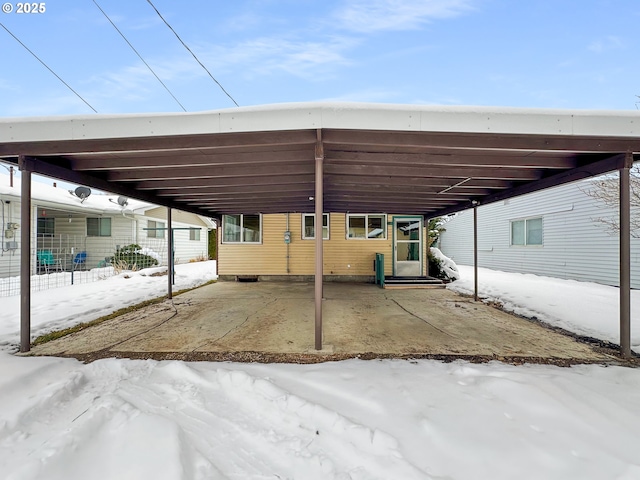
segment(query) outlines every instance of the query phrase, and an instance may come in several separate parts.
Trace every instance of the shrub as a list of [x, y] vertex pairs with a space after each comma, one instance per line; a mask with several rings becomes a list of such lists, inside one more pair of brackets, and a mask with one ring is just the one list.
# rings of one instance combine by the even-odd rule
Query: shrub
[[130, 244], [116, 250], [115, 255], [111, 259], [111, 263], [114, 265], [118, 265], [120, 269], [134, 270], [138, 270], [158, 265], [158, 260], [154, 256], [143, 253], [143, 250], [141, 246], [137, 244]]
[[438, 278], [445, 281], [454, 281], [460, 278], [460, 276], [455, 262], [446, 256], [438, 249], [434, 247], [431, 247], [428, 252], [429, 274], [432, 277]]

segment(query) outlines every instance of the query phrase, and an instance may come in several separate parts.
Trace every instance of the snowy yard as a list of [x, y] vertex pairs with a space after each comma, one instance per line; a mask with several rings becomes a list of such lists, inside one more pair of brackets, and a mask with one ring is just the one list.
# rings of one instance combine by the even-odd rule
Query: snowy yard
[[[18, 303], [4, 298], [0, 319], [0, 471], [6, 480], [55, 479], [203, 479], [220, 478], [265, 479], [592, 479], [630, 480], [640, 478], [640, 370], [613, 366], [577, 366], [569, 368], [536, 365], [514, 366], [494, 362], [478, 365], [460, 361], [447, 364], [435, 361], [353, 360], [312, 365], [281, 365], [103, 360], [86, 365], [72, 359], [15, 357], [9, 353], [18, 342]], [[508, 307], [582, 333], [617, 341], [617, 289], [597, 285], [480, 270], [481, 293], [500, 300]], [[33, 294], [33, 324], [38, 333], [70, 325], [164, 293], [167, 278], [136, 274]], [[177, 289], [212, 279], [212, 262], [177, 266]], [[473, 282], [469, 267], [459, 267], [463, 278], [450, 287], [468, 291]], [[633, 319], [634, 346], [638, 349], [638, 318]]]

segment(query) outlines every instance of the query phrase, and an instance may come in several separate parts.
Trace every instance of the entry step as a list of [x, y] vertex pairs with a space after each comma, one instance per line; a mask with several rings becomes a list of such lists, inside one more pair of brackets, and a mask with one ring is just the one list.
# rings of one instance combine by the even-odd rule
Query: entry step
[[432, 277], [425, 276], [413, 277], [402, 277], [386, 276], [384, 282], [384, 288], [389, 289], [398, 288], [444, 288], [445, 284], [439, 279]]

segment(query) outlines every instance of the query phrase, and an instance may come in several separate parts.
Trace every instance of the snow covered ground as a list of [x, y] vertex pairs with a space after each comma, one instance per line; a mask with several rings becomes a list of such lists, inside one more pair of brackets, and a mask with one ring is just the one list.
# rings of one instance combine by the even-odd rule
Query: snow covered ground
[[[619, 288], [592, 283], [546, 277], [529, 274], [508, 273], [484, 268], [478, 268], [478, 284], [479, 296], [487, 301], [496, 301], [504, 305], [504, 309], [529, 318], [535, 318], [578, 334], [597, 338], [619, 344]], [[640, 290], [631, 290], [631, 344], [634, 351], [640, 353]], [[461, 293], [472, 294], [474, 289], [473, 268], [469, 266], [457, 265], [462, 279], [450, 284], [447, 288]]]
[[[0, 476], [6, 480], [152, 479], [453, 479], [603, 479], [630, 480], [640, 478], [640, 369], [606, 366], [579, 366], [568, 368], [538, 365], [472, 364], [460, 361], [447, 364], [435, 361], [353, 360], [312, 365], [280, 365], [138, 361], [110, 359], [84, 365], [74, 360], [53, 358], [17, 358], [7, 351], [17, 342], [18, 306], [1, 301], [0, 334], [5, 347], [0, 353]], [[137, 275], [113, 277], [102, 282], [46, 291], [34, 296], [34, 323], [38, 332], [95, 318], [109, 311], [164, 293], [167, 278]], [[481, 292], [546, 319], [559, 318], [559, 299], [551, 296], [562, 284], [580, 299], [580, 314], [565, 321], [570, 325], [582, 317], [589, 331], [607, 332], [600, 324], [612, 321], [601, 305], [617, 301], [616, 295], [596, 295], [599, 286], [559, 280], [550, 292], [543, 286], [550, 280], [480, 270]], [[210, 279], [213, 271], [211, 262], [178, 266], [177, 289]], [[473, 283], [468, 267], [459, 267], [462, 278], [451, 288], [466, 288]]]

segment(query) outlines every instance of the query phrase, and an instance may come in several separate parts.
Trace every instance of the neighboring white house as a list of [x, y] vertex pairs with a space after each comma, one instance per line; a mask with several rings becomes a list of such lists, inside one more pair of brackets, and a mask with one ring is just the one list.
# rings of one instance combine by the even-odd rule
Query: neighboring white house
[[[118, 249], [133, 244], [141, 245], [143, 251], [158, 259], [160, 265], [167, 265], [167, 209], [139, 201], [93, 191], [87, 198], [81, 198], [72, 191], [44, 183], [32, 181], [32, 274], [40, 274], [89, 270], [106, 267]], [[10, 186], [9, 176], [0, 173], [0, 215], [2, 223], [2, 249], [0, 253], [0, 279], [20, 276], [20, 178], [14, 179], [14, 187]], [[175, 263], [184, 263], [208, 257], [208, 232], [216, 226], [210, 219], [193, 214], [174, 210], [171, 215], [174, 232]]]
[[[614, 217], [618, 214], [616, 209], [607, 207], [586, 194], [592, 186], [590, 179], [478, 207], [478, 266], [502, 271], [528, 273], [619, 286], [619, 238], [617, 233], [596, 219], [604, 217]], [[443, 253], [459, 264], [473, 265], [473, 209], [456, 214], [445, 226], [446, 231], [440, 235], [440, 247]], [[631, 288], [640, 288], [640, 238], [631, 238]], [[632, 211], [632, 216], [640, 213]]]

